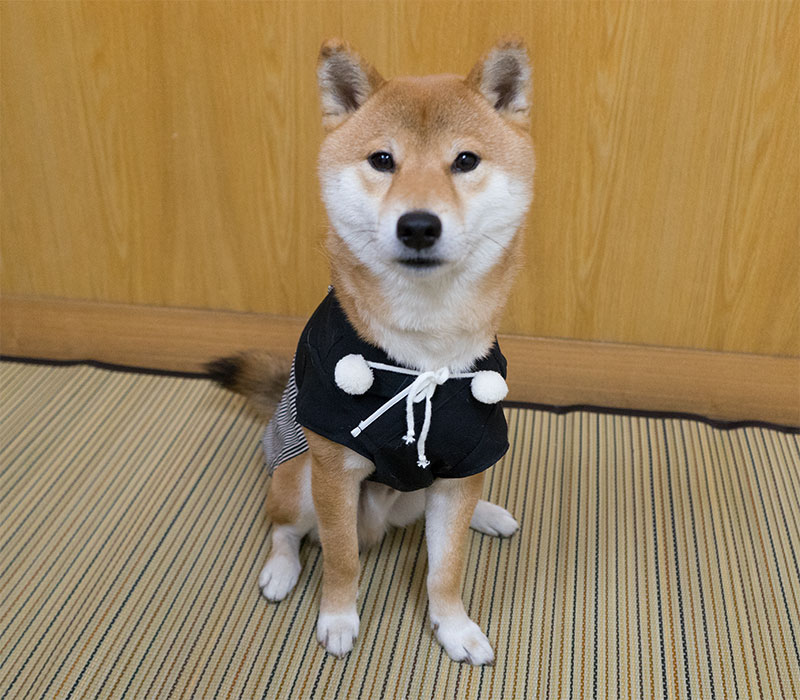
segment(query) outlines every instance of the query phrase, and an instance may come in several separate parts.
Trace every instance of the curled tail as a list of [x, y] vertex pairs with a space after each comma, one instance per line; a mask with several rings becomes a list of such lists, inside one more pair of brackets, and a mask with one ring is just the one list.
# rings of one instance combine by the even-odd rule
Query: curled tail
[[211, 378], [224, 387], [247, 397], [256, 410], [267, 420], [271, 418], [288, 382], [290, 362], [286, 358], [277, 356], [265, 351], [253, 350], [241, 352], [235, 355], [216, 359], [206, 364], [205, 368]]

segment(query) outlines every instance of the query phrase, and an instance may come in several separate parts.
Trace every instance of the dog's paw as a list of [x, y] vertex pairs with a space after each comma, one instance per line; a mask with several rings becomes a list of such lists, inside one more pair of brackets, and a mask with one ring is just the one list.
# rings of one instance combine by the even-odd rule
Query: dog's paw
[[491, 644], [478, 625], [464, 615], [463, 617], [440, 620], [438, 624], [434, 622], [434, 631], [437, 639], [451, 659], [458, 662], [466, 662], [473, 665], [492, 665], [494, 661], [494, 654]]
[[352, 649], [359, 630], [359, 616], [354, 608], [352, 611], [343, 613], [330, 613], [320, 612], [317, 627], [317, 639], [327, 652], [337, 657], [342, 657], [349, 653]]
[[270, 557], [261, 572], [258, 581], [262, 593], [270, 602], [279, 602], [287, 596], [297, 583], [301, 569], [299, 559], [277, 554]]
[[498, 505], [482, 500], [480, 500], [476, 506], [471, 520], [470, 527], [482, 533], [494, 536], [509, 537], [513, 535], [519, 528], [519, 524], [507, 510]]

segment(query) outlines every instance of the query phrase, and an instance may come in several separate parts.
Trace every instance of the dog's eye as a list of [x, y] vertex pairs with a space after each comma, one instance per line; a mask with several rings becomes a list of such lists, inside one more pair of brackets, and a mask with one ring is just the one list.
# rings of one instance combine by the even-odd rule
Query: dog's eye
[[373, 168], [379, 171], [386, 172], [393, 172], [395, 168], [395, 164], [391, 154], [383, 151], [372, 153], [367, 159], [368, 161]]
[[468, 172], [474, 170], [480, 162], [480, 157], [472, 152], [466, 151], [458, 154], [451, 166], [451, 170], [454, 172]]

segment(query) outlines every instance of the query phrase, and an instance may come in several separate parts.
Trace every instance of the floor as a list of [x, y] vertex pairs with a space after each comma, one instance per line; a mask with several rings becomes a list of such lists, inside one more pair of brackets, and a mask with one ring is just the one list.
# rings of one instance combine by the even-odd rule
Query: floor
[[256, 577], [267, 556], [269, 525], [262, 509], [269, 482], [258, 447], [262, 425], [242, 400], [202, 379], [113, 371], [85, 365], [53, 366], [6, 361], [0, 364], [0, 691], [2, 697], [523, 698], [674, 698], [800, 698], [800, 435], [758, 426], [722, 430], [694, 420], [573, 411], [560, 413], [522, 408], [506, 409], [513, 447], [487, 478], [486, 497], [507, 507], [523, 524], [510, 541], [472, 533], [464, 593], [465, 605], [495, 646], [497, 665], [481, 669], [453, 663], [439, 649], [426, 622], [425, 549], [422, 524], [389, 533], [379, 548], [363, 555], [359, 597], [362, 627], [354, 652], [343, 661], [325, 655], [313, 637], [322, 562], [319, 548], [305, 542], [301, 580], [287, 600], [275, 606], [260, 596]]

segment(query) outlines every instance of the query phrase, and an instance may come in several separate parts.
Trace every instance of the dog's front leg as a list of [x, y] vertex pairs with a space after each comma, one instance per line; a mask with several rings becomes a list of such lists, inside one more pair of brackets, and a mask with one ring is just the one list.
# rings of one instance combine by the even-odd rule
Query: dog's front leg
[[438, 479], [427, 491], [425, 518], [429, 568], [427, 582], [430, 616], [437, 639], [451, 658], [456, 661], [466, 661], [475, 665], [491, 664], [494, 660], [494, 653], [488, 640], [476, 623], [469, 618], [464, 608], [461, 595], [461, 588], [470, 524], [483, 485], [484, 473], [464, 478]]
[[356, 607], [359, 567], [357, 520], [360, 484], [369, 471], [362, 462], [346, 458], [348, 451], [340, 446], [307, 432], [312, 455], [312, 493], [323, 556], [322, 594], [317, 629], [317, 639], [330, 654], [340, 657], [351, 651], [359, 629], [359, 619]]

